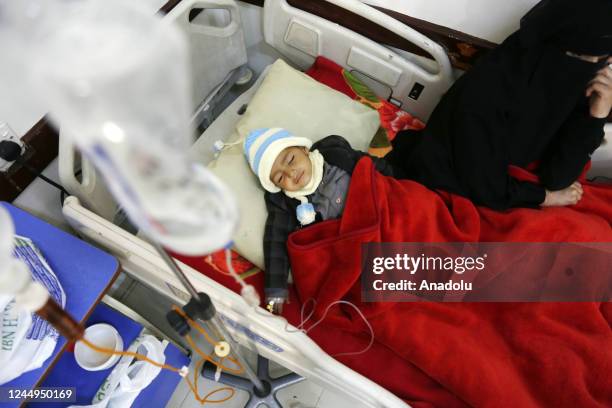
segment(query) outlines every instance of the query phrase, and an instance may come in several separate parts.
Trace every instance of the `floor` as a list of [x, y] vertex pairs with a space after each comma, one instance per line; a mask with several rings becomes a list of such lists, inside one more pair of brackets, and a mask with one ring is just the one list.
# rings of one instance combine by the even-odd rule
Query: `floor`
[[[276, 396], [284, 408], [293, 408], [320, 407], [323, 395], [326, 394], [322, 388], [308, 381], [304, 381], [293, 386], [280, 390]], [[202, 406], [194, 397], [186, 383], [183, 380], [176, 389], [172, 397], [166, 406], [170, 408], [180, 407], [185, 408], [200, 407]], [[247, 393], [243, 391], [237, 391], [235, 395], [229, 400], [223, 403], [218, 404], [214, 404], [215, 407], [224, 408], [244, 407], [249, 397]], [[210, 392], [223, 386], [220, 384], [200, 377], [198, 381], [198, 388], [201, 397]], [[224, 392], [211, 397], [211, 399], [223, 399], [228, 394]], [[282, 373], [275, 373], [283, 370], [278, 367], [272, 368], [273, 378], [275, 374], [282, 375]], [[331, 407], [339, 407], [339, 405], [335, 404]], [[250, 365], [254, 367], [253, 360]]]
[[[333, 393], [307, 380], [286, 388], [282, 389], [277, 393], [277, 397], [283, 408], [316, 408], [320, 407], [343, 408], [355, 407]], [[176, 389], [172, 397], [166, 406], [168, 408], [194, 408], [203, 406], [194, 397], [186, 383], [183, 380]], [[215, 407], [224, 408], [233, 408], [244, 407], [248, 399], [247, 393], [239, 390], [231, 399], [226, 402], [218, 404], [214, 404]], [[199, 377], [198, 388], [202, 397], [209, 392], [221, 387], [221, 384]], [[271, 365], [271, 376], [274, 378], [289, 372], [280, 366]], [[220, 399], [225, 398], [226, 394], [219, 394], [210, 398]], [[255, 368], [254, 357], [251, 353], [251, 366]]]

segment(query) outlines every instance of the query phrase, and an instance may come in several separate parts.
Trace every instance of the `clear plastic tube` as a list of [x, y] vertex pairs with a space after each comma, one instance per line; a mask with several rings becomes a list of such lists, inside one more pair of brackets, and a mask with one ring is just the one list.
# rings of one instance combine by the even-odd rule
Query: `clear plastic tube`
[[244, 281], [236, 272], [233, 267], [231, 257], [231, 250], [226, 246], [225, 253], [226, 263], [229, 273], [241, 287], [241, 295], [250, 306], [259, 306], [260, 300], [259, 296], [253, 285], [247, 284]]

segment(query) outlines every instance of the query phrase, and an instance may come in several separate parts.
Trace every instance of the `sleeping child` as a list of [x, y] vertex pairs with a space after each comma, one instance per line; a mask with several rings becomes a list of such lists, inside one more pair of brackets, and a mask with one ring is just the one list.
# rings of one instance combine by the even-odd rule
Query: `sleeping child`
[[[266, 192], [265, 199], [268, 215], [264, 232], [265, 289], [267, 308], [274, 313], [280, 313], [288, 295], [287, 283], [290, 265], [286, 245], [289, 234], [299, 228], [320, 221], [339, 218], [342, 213], [349, 187], [352, 172], [360, 158], [368, 154], [352, 149], [345, 139], [337, 135], [328, 136], [313, 144], [309, 139], [296, 136], [281, 128], [267, 128], [250, 131], [244, 142], [244, 152], [251, 169], [255, 173]], [[377, 170], [384, 175], [401, 178], [390, 164], [381, 159], [371, 157]]]

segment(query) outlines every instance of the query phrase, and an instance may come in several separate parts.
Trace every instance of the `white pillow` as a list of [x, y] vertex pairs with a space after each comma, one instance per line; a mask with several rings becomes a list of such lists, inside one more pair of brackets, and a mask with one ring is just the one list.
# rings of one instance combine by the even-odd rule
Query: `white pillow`
[[[279, 59], [270, 68], [260, 87], [249, 104], [245, 113], [236, 126], [237, 131], [226, 139], [231, 142], [244, 138], [251, 130], [268, 127], [282, 127], [299, 136], [307, 137], [315, 141], [332, 134], [340, 135], [347, 139], [353, 148], [365, 151], [379, 127], [379, 117], [376, 111], [323, 84], [319, 83], [305, 74], [291, 67]], [[240, 143], [224, 150], [217, 159], [209, 163], [209, 168], [228, 185], [238, 199], [241, 217], [240, 224], [234, 240], [237, 251], [260, 268], [264, 268], [263, 243], [264, 228], [267, 215], [264, 199], [264, 191], [259, 182], [248, 166]]]

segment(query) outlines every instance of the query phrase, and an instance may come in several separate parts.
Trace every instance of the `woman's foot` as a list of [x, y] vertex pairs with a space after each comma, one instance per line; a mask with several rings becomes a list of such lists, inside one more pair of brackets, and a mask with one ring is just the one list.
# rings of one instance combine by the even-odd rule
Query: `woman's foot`
[[546, 194], [544, 202], [540, 205], [543, 207], [562, 206], [574, 205], [578, 203], [582, 197], [583, 192], [583, 188], [579, 182], [575, 182], [567, 188], [561, 190], [553, 191], [546, 190]]

